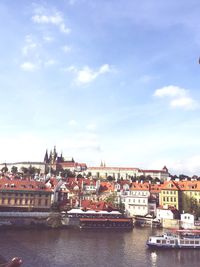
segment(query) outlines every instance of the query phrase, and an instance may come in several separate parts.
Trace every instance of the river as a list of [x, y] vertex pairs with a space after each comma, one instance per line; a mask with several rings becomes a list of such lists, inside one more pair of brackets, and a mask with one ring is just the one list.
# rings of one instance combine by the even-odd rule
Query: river
[[[166, 250], [152, 251], [147, 248], [145, 244], [148, 237], [152, 233], [152, 229], [140, 228], [134, 228], [133, 231], [107, 230], [77, 230], [73, 229], [39, 230], [19, 230], [15, 229], [9, 230], [0, 230], [0, 254], [7, 259], [17, 256], [23, 258], [23, 267], [101, 267], [134, 267], [188, 267], [190, 266], [195, 267], [200, 266], [200, 250]], [[155, 229], [152, 234], [156, 234]]]

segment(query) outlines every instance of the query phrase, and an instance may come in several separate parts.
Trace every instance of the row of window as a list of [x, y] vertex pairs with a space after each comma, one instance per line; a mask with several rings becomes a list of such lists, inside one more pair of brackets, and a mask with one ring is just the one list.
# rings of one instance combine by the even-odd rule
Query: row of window
[[130, 191], [130, 195], [136, 195], [143, 196], [147, 196], [149, 192], [139, 191]]
[[[14, 199], [14, 205], [34, 205], [35, 203], [35, 201], [26, 199], [25, 200], [21, 199]], [[8, 199], [2, 198], [0, 202], [0, 204], [5, 205], [5, 204], [7, 205], [11, 205], [12, 203], [11, 204], [11, 199]], [[44, 205], [47, 206], [49, 205], [49, 201], [46, 199], [45, 198]], [[42, 202], [40, 198], [37, 203], [39, 207], [40, 206], [42, 205]]]
[[170, 195], [168, 194], [175, 195], [176, 195], [177, 191], [167, 191], [163, 190], [163, 194], [167, 194]]
[[34, 197], [32, 196], [44, 197], [45, 195], [46, 198], [50, 196], [46, 194], [44, 195], [45, 194], [40, 194], [36, 195], [32, 193], [17, 193], [13, 194], [13, 193], [2, 192], [0, 195], [0, 199], [2, 195], [2, 197], [4, 197], [8, 196], [9, 197], [18, 196], [25, 197], [23, 196], [29, 197], [27, 196]]
[[131, 209], [143, 210], [148, 209], [146, 207], [142, 206], [131, 206]]
[[129, 203], [139, 203], [137, 204], [141, 203], [146, 204], [147, 203], [146, 199], [139, 199], [131, 198], [133, 199], [129, 198], [127, 199]]
[[175, 197], [163, 197], [163, 202], [166, 202], [164, 201], [169, 202], [176, 202], [177, 200], [177, 198]]

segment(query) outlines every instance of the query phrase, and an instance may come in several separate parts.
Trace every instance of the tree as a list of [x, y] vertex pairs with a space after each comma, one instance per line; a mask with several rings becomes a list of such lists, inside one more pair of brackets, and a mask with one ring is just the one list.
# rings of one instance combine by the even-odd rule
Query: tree
[[111, 176], [109, 176], [108, 175], [107, 180], [111, 182], [111, 181], [115, 180], [115, 178]]
[[4, 173], [5, 173], [9, 170], [8, 169], [6, 165], [0, 170]]
[[16, 166], [12, 166], [11, 171], [14, 175], [15, 174], [18, 172], [18, 168]]
[[21, 171], [25, 174], [28, 174], [28, 168], [24, 167], [21, 167]]
[[61, 172], [61, 176], [64, 177], [75, 177], [75, 174], [69, 169], [65, 169]]
[[91, 172], [88, 172], [87, 176], [86, 177], [88, 178], [92, 176]]
[[116, 194], [114, 193], [110, 195], [106, 198], [106, 202], [112, 204], [114, 207], [116, 204]]

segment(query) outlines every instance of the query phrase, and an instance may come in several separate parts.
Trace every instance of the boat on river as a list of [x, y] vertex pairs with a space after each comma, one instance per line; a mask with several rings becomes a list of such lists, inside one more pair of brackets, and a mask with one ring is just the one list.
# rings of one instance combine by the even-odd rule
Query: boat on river
[[103, 228], [109, 228], [116, 229], [114, 228], [127, 229], [132, 229], [133, 227], [133, 222], [132, 218], [108, 218], [104, 217], [106, 218], [81, 218], [79, 219], [80, 223], [80, 228], [84, 229], [88, 229], [88, 228], [92, 229]]
[[162, 235], [156, 236], [150, 236], [147, 241], [147, 243], [146, 243], [149, 248], [155, 248], [159, 249], [164, 248], [176, 248], [180, 249], [185, 248], [190, 249], [188, 248], [196, 249], [200, 249], [200, 236], [199, 234], [187, 233], [176, 234], [176, 233], [167, 232]]

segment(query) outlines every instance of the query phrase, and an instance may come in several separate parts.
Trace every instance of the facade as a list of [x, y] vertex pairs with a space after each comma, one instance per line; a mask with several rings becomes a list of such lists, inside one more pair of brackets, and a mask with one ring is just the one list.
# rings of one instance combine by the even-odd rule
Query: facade
[[143, 216], [147, 215], [149, 211], [148, 206], [149, 208], [148, 201], [150, 196], [149, 185], [148, 183], [138, 183], [134, 182], [131, 187], [129, 193], [123, 197], [125, 206], [126, 213], [130, 216], [140, 215]]
[[125, 180], [133, 176], [136, 177], [139, 169], [135, 168], [116, 167], [111, 167], [101, 166], [99, 167], [88, 167], [87, 171], [87, 175], [89, 173], [91, 173], [91, 176], [97, 178], [105, 179], [110, 176], [112, 177], [116, 180], [121, 179], [121, 178]]
[[195, 180], [193, 181], [173, 181], [169, 180], [171, 181], [166, 181], [162, 186], [160, 196], [160, 205], [164, 207], [173, 207], [177, 209], [181, 212], [191, 212], [195, 213], [199, 215], [200, 213], [200, 181]]
[[127, 180], [127, 179], [131, 180], [132, 177], [137, 178], [135, 177], [146, 176], [144, 177], [150, 176], [154, 179], [157, 178], [163, 181], [164, 181], [169, 177], [169, 173], [167, 168], [165, 167], [161, 170], [143, 170], [138, 168], [124, 167], [105, 167], [107, 166], [101, 164], [101, 166], [99, 167], [88, 167], [87, 172], [87, 174], [90, 173], [92, 177], [103, 179], [105, 179], [110, 176], [114, 178], [116, 180], [120, 179]]
[[156, 216], [157, 220], [161, 221], [164, 220], [170, 220], [179, 219], [180, 214], [179, 213], [177, 209], [170, 209], [166, 208], [168, 209], [163, 208], [159, 207], [161, 208], [157, 208], [157, 212]]
[[165, 208], [169, 208], [173, 207], [179, 210], [183, 209], [182, 208], [181, 201], [181, 196], [178, 184], [177, 183], [177, 182], [170, 180], [171, 181], [166, 181], [162, 186], [160, 194], [160, 201], [159, 201], [161, 206]]
[[183, 212], [192, 212], [196, 213], [196, 212], [200, 207], [200, 181], [180, 181], [178, 182], [181, 193], [182, 207]]
[[58, 171], [63, 169], [67, 169], [71, 171], [72, 172], [76, 172], [74, 171], [80, 172], [84, 171], [87, 169], [87, 165], [84, 163], [79, 163], [75, 162], [73, 158], [67, 158], [63, 157], [62, 152], [59, 156], [56, 150], [56, 149], [55, 145], [53, 151], [51, 149], [50, 153], [48, 153], [47, 149], [44, 157], [44, 161], [46, 168], [46, 172], [49, 168], [49, 170], [53, 170]]
[[42, 211], [49, 210], [51, 206], [52, 200], [52, 195], [53, 193], [51, 189], [46, 188], [44, 183], [36, 181], [30, 180], [9, 180], [3, 177], [0, 181], [0, 210], [7, 210], [30, 211]]
[[162, 170], [144, 170], [140, 169], [139, 171], [139, 175], [144, 175], [145, 177], [150, 176], [154, 179], [157, 178], [162, 181], [164, 181], [168, 179], [169, 177], [169, 173], [167, 168], [166, 167], [165, 165]]

